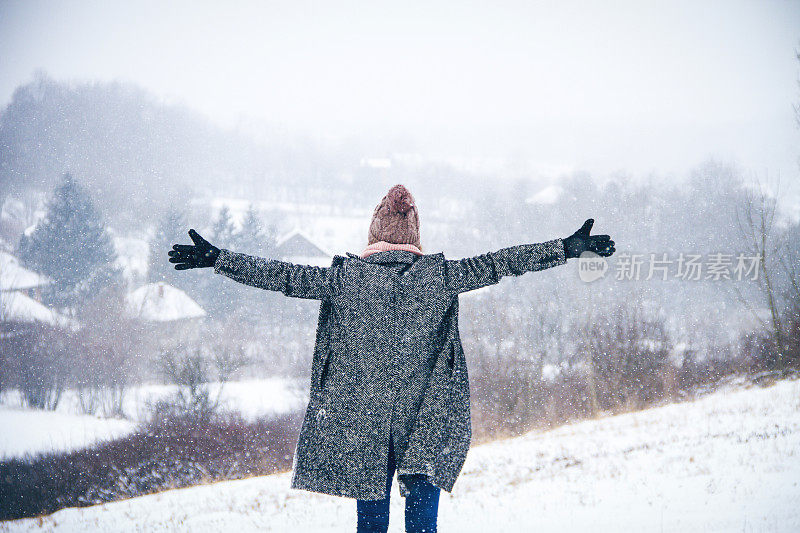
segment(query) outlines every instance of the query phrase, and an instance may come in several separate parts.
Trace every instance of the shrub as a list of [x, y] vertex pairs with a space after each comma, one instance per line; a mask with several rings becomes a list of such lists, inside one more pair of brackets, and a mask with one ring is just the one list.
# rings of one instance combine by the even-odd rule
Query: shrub
[[51, 513], [66, 507], [80, 507], [128, 498], [167, 489], [191, 486], [196, 484], [268, 474], [290, 469], [295, 445], [302, 420], [301, 412], [249, 422], [234, 414], [218, 414], [202, 424], [192, 417], [160, 417], [128, 436], [74, 452], [52, 454], [0, 462], [0, 520], [14, 519]]

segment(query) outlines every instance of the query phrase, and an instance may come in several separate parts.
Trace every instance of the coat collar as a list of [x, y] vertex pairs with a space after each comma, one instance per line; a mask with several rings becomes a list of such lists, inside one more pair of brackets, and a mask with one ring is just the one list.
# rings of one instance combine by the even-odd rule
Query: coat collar
[[412, 263], [419, 257], [423, 257], [412, 252], [404, 250], [387, 250], [389, 251], [384, 251], [373, 253], [363, 258], [357, 255], [347, 252], [349, 257], [372, 263], [389, 263], [393, 262]]

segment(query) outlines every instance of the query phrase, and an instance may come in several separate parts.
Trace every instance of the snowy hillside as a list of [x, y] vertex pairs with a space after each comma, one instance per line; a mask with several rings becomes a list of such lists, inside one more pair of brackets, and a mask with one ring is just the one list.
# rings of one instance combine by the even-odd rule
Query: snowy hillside
[[[441, 493], [439, 530], [464, 532], [591, 531], [800, 531], [800, 380], [782, 382], [769, 387], [716, 393], [690, 403], [676, 404], [572, 425], [472, 448], [452, 494]], [[346, 532], [355, 530], [355, 501], [289, 489], [290, 473], [273, 475], [172, 491], [84, 509], [66, 509], [47, 517], [0, 524], [0, 531], [241, 531]], [[403, 503], [395, 481], [392, 491], [391, 532], [403, 531]]]

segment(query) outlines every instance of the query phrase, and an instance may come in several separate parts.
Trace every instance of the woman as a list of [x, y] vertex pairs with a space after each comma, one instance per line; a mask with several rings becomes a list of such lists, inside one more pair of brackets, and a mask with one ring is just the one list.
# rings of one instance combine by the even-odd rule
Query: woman
[[406, 498], [406, 531], [435, 532], [440, 489], [450, 492], [466, 458], [471, 436], [467, 366], [458, 331], [458, 294], [499, 282], [502, 277], [558, 266], [588, 250], [606, 257], [614, 252], [614, 243], [608, 235], [590, 236], [592, 218], [571, 236], [534, 244], [523, 244], [461, 260], [447, 260], [442, 253], [424, 255], [421, 249], [418, 211], [411, 193], [401, 185], [393, 186], [375, 209], [368, 233], [368, 247], [359, 255], [334, 256], [331, 267], [317, 267], [261, 258], [214, 247], [193, 230], [188, 231], [195, 245], [174, 245], [168, 256], [177, 269], [207, 267], [238, 282], [296, 297], [321, 300], [312, 365], [309, 401], [295, 451], [291, 487], [357, 499], [358, 532], [388, 530], [390, 487], [396, 469], [400, 494]]

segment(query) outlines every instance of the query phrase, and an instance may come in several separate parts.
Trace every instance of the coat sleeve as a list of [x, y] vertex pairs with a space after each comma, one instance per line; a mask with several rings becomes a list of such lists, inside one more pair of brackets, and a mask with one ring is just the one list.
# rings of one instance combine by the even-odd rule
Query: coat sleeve
[[267, 290], [279, 291], [287, 296], [310, 299], [328, 299], [333, 295], [336, 276], [339, 266], [321, 267], [295, 264], [278, 260], [263, 258], [235, 252], [222, 248], [213, 268], [215, 273], [224, 275], [240, 283]]
[[526, 272], [546, 269], [566, 263], [565, 249], [562, 238], [558, 238], [546, 242], [513, 246], [473, 257], [456, 260], [445, 260], [444, 274], [446, 287], [456, 293], [465, 292], [498, 283], [503, 276], [511, 275], [518, 276]]

